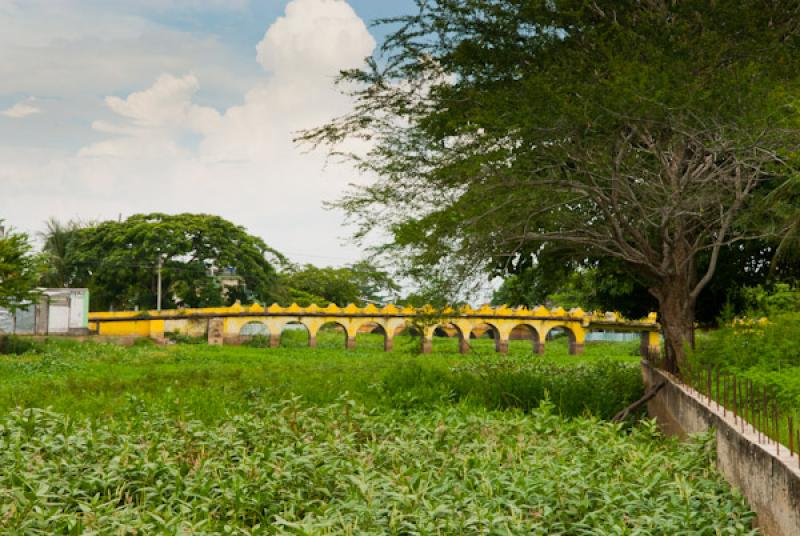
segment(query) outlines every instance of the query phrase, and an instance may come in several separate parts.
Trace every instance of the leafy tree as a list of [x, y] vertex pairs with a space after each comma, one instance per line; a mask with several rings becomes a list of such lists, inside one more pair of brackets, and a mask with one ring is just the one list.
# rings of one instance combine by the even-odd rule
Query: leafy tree
[[53, 288], [64, 288], [73, 286], [73, 281], [76, 275], [70, 271], [73, 266], [69, 257], [71, 253], [71, 244], [75, 239], [80, 229], [88, 226], [76, 221], [71, 221], [64, 223], [54, 218], [49, 218], [45, 224], [46, 230], [38, 234], [43, 242], [42, 252], [44, 257], [44, 269], [39, 283], [43, 286]]
[[417, 0], [418, 13], [383, 22], [399, 25], [383, 47], [384, 58], [371, 58], [365, 68], [344, 73], [341, 81], [357, 102], [353, 112], [302, 136], [304, 142], [331, 144], [335, 153], [346, 138], [370, 140], [368, 154], [349, 154], [362, 168], [380, 177], [375, 183], [352, 191], [338, 203], [361, 223], [360, 238], [375, 228], [390, 232], [394, 246], [421, 264], [466, 264], [485, 269], [500, 257], [512, 271], [521, 253], [552, 243], [589, 252], [591, 258], [614, 259], [627, 274], [643, 284], [657, 301], [665, 339], [667, 368], [676, 372], [684, 358], [699, 296], [713, 279], [724, 247], [765, 234], [748, 224], [755, 220], [771, 225], [758, 193], [791, 175], [789, 156], [798, 145], [797, 116], [800, 13], [775, 0], [599, 2], [576, 0]]
[[[70, 259], [69, 272], [75, 274], [71, 282], [89, 287], [92, 293], [92, 306], [95, 310], [140, 308], [147, 309], [155, 308], [157, 300], [157, 274], [160, 258], [164, 307], [198, 307], [230, 304], [237, 300], [247, 303], [256, 300], [270, 303], [276, 296], [277, 273], [272, 262], [284, 259], [260, 239], [248, 234], [245, 229], [217, 216], [198, 214], [155, 214], [135, 215], [123, 221], [108, 221], [78, 230], [65, 257]], [[229, 281], [237, 280], [237, 286], [221, 287], [221, 276], [226, 274]]]
[[12, 230], [2, 231], [2, 220], [0, 220], [0, 307], [14, 311], [20, 303], [33, 301], [37, 296], [36, 286], [39, 275], [39, 261], [32, 253], [32, 249], [27, 235], [23, 233], [17, 233]]
[[308, 264], [288, 270], [282, 277], [285, 295], [283, 302], [295, 302], [301, 305], [307, 305], [314, 303], [321, 305], [332, 303], [342, 306], [352, 303], [362, 306], [366, 303], [384, 303], [397, 293], [399, 287], [386, 272], [375, 267], [366, 261], [361, 261], [350, 266], [341, 268], [325, 267], [321, 268]]
[[[552, 304], [566, 307], [579, 306], [587, 309], [616, 310], [631, 318], [641, 317], [658, 308], [658, 304], [644, 283], [628, 272], [623, 265], [614, 259], [586, 257], [586, 252], [571, 254], [562, 248], [558, 249], [549, 244], [523, 262], [517, 262], [515, 272], [504, 277], [504, 281], [492, 299], [497, 304], [523, 305]], [[778, 270], [772, 270], [778, 241], [753, 240], [728, 246], [721, 250], [715, 277], [703, 290], [698, 299], [695, 319], [704, 326], [716, 325], [720, 316], [745, 315], [753, 307], [747, 289], [753, 287], [763, 288], [766, 293], [781, 284], [787, 284], [800, 279], [800, 264], [787, 263]], [[699, 259], [701, 270], [708, 261], [706, 254]], [[502, 259], [497, 268], [504, 268]]]

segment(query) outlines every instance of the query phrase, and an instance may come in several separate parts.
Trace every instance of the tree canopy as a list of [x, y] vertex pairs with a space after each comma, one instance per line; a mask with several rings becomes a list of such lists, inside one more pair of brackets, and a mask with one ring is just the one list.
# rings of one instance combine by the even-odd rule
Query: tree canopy
[[282, 292], [286, 294], [282, 302], [295, 302], [304, 306], [314, 303], [321, 306], [333, 303], [340, 306], [345, 306], [351, 303], [362, 306], [368, 303], [384, 303], [391, 300], [399, 291], [399, 287], [387, 273], [366, 261], [361, 261], [348, 266], [339, 268], [327, 267], [318, 267], [308, 264], [298, 267], [291, 267], [281, 275]]
[[201, 214], [185, 214], [171, 215], [155, 213], [133, 216], [123, 221], [108, 221], [73, 231], [64, 257], [70, 266], [63, 271], [68, 274], [66, 284], [73, 286], [87, 286], [92, 294], [92, 308], [96, 310], [141, 308], [152, 309], [156, 307], [158, 266], [161, 262], [163, 307], [199, 307], [231, 304], [237, 300], [247, 304], [253, 301], [270, 302], [276, 298], [277, 272], [273, 264], [283, 258], [261, 240], [247, 233], [245, 229], [217, 216]]
[[610, 258], [657, 300], [666, 342], [667, 369], [678, 370], [692, 326], [698, 297], [713, 279], [723, 250], [733, 244], [778, 232], [777, 216], [759, 201], [794, 173], [793, 158], [797, 146], [800, 9], [775, 0], [591, 2], [572, 0], [417, 0], [418, 12], [384, 22], [395, 26], [379, 57], [370, 59], [364, 68], [343, 73], [341, 82], [357, 103], [353, 112], [302, 136], [305, 142], [330, 145], [336, 154], [346, 138], [368, 140], [368, 154], [345, 154], [379, 178], [368, 186], [354, 189], [338, 203], [361, 224], [361, 237], [375, 228], [390, 232], [394, 249], [405, 251], [417, 265], [461, 265], [469, 269], [496, 269], [499, 258], [510, 272], [527, 254], [556, 243], [566, 259]]
[[37, 295], [36, 286], [39, 274], [39, 261], [32, 253], [32, 249], [27, 235], [9, 230], [3, 231], [2, 220], [0, 220], [0, 307], [15, 311], [17, 306], [35, 299]]

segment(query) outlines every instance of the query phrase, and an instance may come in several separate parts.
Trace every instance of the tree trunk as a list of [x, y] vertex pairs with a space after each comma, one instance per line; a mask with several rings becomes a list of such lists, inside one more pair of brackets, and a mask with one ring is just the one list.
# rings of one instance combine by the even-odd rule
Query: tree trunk
[[694, 300], [691, 298], [687, 278], [683, 280], [672, 280], [660, 289], [660, 319], [664, 336], [664, 367], [666, 371], [679, 375], [686, 362], [686, 347], [691, 344], [692, 331], [694, 319]]

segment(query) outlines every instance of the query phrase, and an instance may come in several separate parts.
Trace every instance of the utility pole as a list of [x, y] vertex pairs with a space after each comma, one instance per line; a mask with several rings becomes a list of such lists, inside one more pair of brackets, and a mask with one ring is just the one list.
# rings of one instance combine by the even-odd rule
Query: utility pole
[[158, 257], [157, 270], [157, 310], [161, 312], [162, 302], [162, 265], [163, 263], [161, 253]]

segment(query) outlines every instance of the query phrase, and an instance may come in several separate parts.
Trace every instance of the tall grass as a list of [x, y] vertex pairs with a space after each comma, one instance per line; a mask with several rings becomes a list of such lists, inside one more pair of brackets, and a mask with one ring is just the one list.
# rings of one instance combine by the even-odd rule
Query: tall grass
[[[376, 407], [401, 407], [429, 406], [450, 400], [460, 400], [492, 408], [518, 407], [526, 410], [537, 406], [546, 391], [565, 415], [578, 415], [587, 410], [602, 417], [619, 410], [632, 396], [631, 385], [641, 386], [635, 366], [622, 365], [628, 354], [627, 346], [588, 345], [586, 356], [568, 356], [565, 342], [553, 342], [544, 357], [533, 357], [528, 344], [512, 348], [512, 355], [506, 359], [483, 347], [482, 339], [468, 357], [441, 347], [432, 355], [419, 355], [411, 341], [399, 341], [394, 353], [384, 353], [381, 336], [359, 335], [357, 351], [345, 351], [343, 334], [332, 333], [320, 338], [317, 350], [299, 346], [302, 334], [285, 334], [283, 348], [211, 347], [205, 345], [139, 346], [127, 348], [104, 344], [50, 341], [34, 351], [18, 356], [0, 356], [0, 408], [52, 407], [55, 411], [84, 416], [112, 416], [125, 410], [130, 394], [151, 408], [176, 414], [189, 413], [208, 422], [224, 419], [227, 412], [243, 410], [254, 399], [273, 401], [299, 395], [311, 403], [324, 404], [334, 402], [344, 393], [364, 404]], [[611, 354], [618, 362], [610, 364], [604, 356]]]
[[617, 362], [606, 360], [568, 365], [559, 365], [538, 357], [524, 360], [516, 359], [480, 359], [457, 365], [448, 369], [426, 367], [417, 360], [404, 363], [387, 375], [383, 382], [385, 392], [394, 406], [409, 407], [425, 402], [432, 403], [438, 400], [464, 401], [493, 409], [517, 408], [527, 411], [537, 407], [546, 398], [550, 399], [561, 414], [567, 416], [591, 414], [601, 418], [610, 418], [642, 395], [641, 373], [638, 364]]

